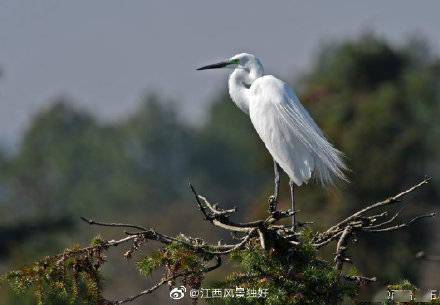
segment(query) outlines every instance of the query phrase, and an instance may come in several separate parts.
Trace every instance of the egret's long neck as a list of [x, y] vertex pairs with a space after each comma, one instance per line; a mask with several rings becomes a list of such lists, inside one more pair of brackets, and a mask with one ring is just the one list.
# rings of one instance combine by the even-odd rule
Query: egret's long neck
[[241, 110], [247, 114], [249, 114], [250, 92], [249, 88], [255, 80], [263, 75], [263, 71], [261, 67], [256, 66], [251, 68], [249, 73], [243, 69], [235, 69], [233, 73], [230, 75], [228, 83], [229, 89], [229, 93], [233, 101]]

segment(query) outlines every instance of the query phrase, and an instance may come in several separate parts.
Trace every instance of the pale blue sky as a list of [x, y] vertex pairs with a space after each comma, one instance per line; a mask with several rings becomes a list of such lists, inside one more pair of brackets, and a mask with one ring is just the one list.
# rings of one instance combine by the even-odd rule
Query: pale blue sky
[[327, 40], [354, 37], [367, 28], [398, 42], [411, 34], [420, 33], [427, 37], [436, 51], [440, 50], [440, 1], [309, 1], [189, 1], [79, 0], [71, 1], [49, 0], [30, 1], [14, 0], [0, 0], [0, 66], [5, 74], [0, 80], [0, 143], [15, 143], [26, 127], [31, 116], [55, 97], [64, 94], [73, 98], [75, 102], [99, 115], [103, 119], [119, 118], [133, 111], [146, 90], [157, 89], [172, 98], [179, 99], [186, 118], [199, 118], [216, 90], [226, 90], [226, 71], [195, 72], [195, 67], [245, 51], [256, 54], [263, 62], [266, 72], [290, 79], [307, 68], [320, 43]]

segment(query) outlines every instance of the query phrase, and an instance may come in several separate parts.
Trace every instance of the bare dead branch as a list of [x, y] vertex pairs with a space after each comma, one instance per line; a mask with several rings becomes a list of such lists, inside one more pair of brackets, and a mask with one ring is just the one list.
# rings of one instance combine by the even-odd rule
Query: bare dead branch
[[[226, 251], [230, 252], [229, 250], [234, 248], [237, 249], [241, 246], [240, 243], [236, 244], [228, 245], [212, 245], [207, 243], [200, 239], [191, 239], [187, 241], [183, 239], [175, 238], [158, 232], [153, 229], [147, 229], [143, 227], [130, 224], [111, 223], [107, 223], [88, 219], [81, 217], [81, 218], [91, 225], [103, 226], [108, 227], [115, 227], [134, 228], [138, 229], [142, 228], [146, 230], [138, 232], [126, 232], [129, 236], [124, 238], [117, 241], [109, 241], [108, 244], [104, 244], [104, 246], [115, 246], [121, 243], [133, 240], [138, 237], [141, 237], [146, 239], [160, 242], [164, 244], [169, 244], [173, 242], [183, 244], [197, 252], [203, 252], [211, 254], [220, 254]], [[216, 249], [215, 251], [207, 250], [209, 249]]]
[[336, 251], [336, 255], [334, 259], [336, 264], [335, 269], [339, 272], [340, 272], [343, 266], [343, 264], [345, 260], [344, 255], [347, 248], [347, 245], [350, 237], [353, 230], [353, 229], [350, 225], [346, 227], [345, 228], [341, 235], [337, 244]]
[[389, 219], [380, 223], [375, 225], [371, 225], [366, 228], [369, 229], [374, 229], [385, 226], [386, 225], [391, 223], [398, 217], [401, 212], [405, 207], [405, 205], [404, 205]]
[[80, 216], [82, 217], [79, 218], [91, 225], [95, 225], [111, 227], [115, 227], [130, 228], [139, 230], [143, 231], [147, 231], [148, 229], [144, 227], [136, 225], [121, 223], [112, 223], [98, 222], [94, 220], [85, 218], [85, 217]]
[[372, 278], [361, 276], [350, 276], [346, 275], [345, 274], [344, 279], [351, 281], [354, 281], [360, 284], [368, 283], [370, 282], [374, 282], [378, 279], [375, 277], [370, 277]]
[[245, 232], [249, 233], [252, 229], [257, 227], [261, 225], [264, 221], [258, 221], [244, 224], [240, 223], [231, 222], [228, 217], [232, 214], [236, 212], [236, 208], [231, 209], [227, 210], [220, 210], [217, 206], [212, 204], [204, 197], [198, 194], [194, 187], [190, 183], [190, 187], [194, 195], [199, 208], [202, 213], [205, 217], [205, 219], [209, 221], [214, 225], [229, 231], [241, 232]]
[[432, 212], [432, 213], [421, 215], [415, 217], [411, 219], [407, 222], [393, 226], [384, 228], [376, 229], [365, 228], [363, 229], [367, 232], [386, 232], [393, 231], [408, 227], [411, 224], [418, 220], [425, 218], [435, 217], [437, 214], [436, 212]]
[[338, 228], [364, 214], [374, 209], [392, 204], [398, 202], [405, 196], [413, 192], [421, 187], [426, 184], [428, 184], [431, 178], [426, 178], [415, 185], [404, 191], [403, 191], [396, 195], [388, 198], [384, 200], [370, 205], [356, 212], [342, 221], [328, 229], [328, 231], [332, 231]]
[[198, 205], [199, 209], [205, 217], [206, 220], [210, 220], [211, 218], [211, 216], [210, 216], [202, 202], [201, 202], [199, 197], [195, 189], [191, 183], [189, 183], [189, 185], [193, 193], [196, 200], [196, 202]]
[[415, 217], [409, 221], [398, 225], [384, 228], [383, 227], [393, 222], [398, 216], [401, 210], [400, 210], [389, 219], [377, 224], [377, 220], [387, 216], [389, 212], [385, 211], [370, 216], [366, 215], [369, 212], [386, 207], [398, 202], [407, 195], [417, 190], [429, 182], [431, 178], [425, 178], [425, 179], [409, 188], [406, 190], [384, 200], [370, 205], [354, 213], [330, 228], [316, 236], [313, 241], [313, 243], [318, 249], [341, 237], [346, 227], [350, 226], [360, 231], [369, 232], [381, 232], [397, 230], [403, 228], [416, 221], [423, 218], [436, 216], [432, 213]]
[[202, 199], [204, 202], [207, 208], [209, 209], [210, 213], [212, 213], [213, 217], [216, 217], [223, 216], [227, 217], [236, 212], [236, 207], [229, 209], [224, 210], [217, 208], [219, 207], [215, 204], [211, 204], [204, 196], [198, 195], [200, 199]]

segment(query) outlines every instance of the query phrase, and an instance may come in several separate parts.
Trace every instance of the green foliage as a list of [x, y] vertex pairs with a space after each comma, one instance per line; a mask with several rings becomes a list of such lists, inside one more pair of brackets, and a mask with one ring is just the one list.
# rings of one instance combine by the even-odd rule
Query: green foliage
[[418, 304], [422, 305], [425, 304], [429, 304], [433, 305], [440, 304], [440, 300], [439, 298], [431, 300], [432, 301], [425, 300], [422, 302], [418, 302], [417, 299], [421, 297], [421, 291], [412, 283], [408, 280], [404, 279], [402, 280], [396, 284], [392, 284], [387, 286], [387, 290], [390, 291], [412, 291], [413, 295], [415, 299], [414, 301], [405, 302], [401, 302], [399, 303], [393, 300], [389, 299], [388, 299], [381, 304], [385, 305], [404, 304]]
[[214, 283], [213, 287], [222, 287], [227, 288], [240, 287], [254, 289], [268, 289], [267, 297], [257, 299], [251, 295], [244, 298], [226, 298], [226, 304], [254, 304], [277, 305], [289, 304], [293, 305], [306, 304], [327, 304], [340, 301], [345, 297], [354, 297], [357, 293], [357, 286], [353, 283], [338, 279], [338, 273], [334, 270], [333, 265], [318, 258], [316, 251], [305, 237], [300, 246], [288, 249], [285, 253], [278, 253], [274, 250], [267, 252], [262, 250], [257, 246], [234, 252], [229, 256], [239, 270], [235, 272], [224, 280]]
[[161, 266], [162, 262], [162, 260], [161, 253], [156, 251], [152, 254], [143, 258], [143, 259], [138, 262], [137, 261], [137, 266], [140, 273], [146, 277], [150, 276], [153, 271], [157, 268]]
[[[229, 257], [236, 269], [223, 281], [215, 282], [212, 287], [219, 288], [229, 288], [240, 287], [254, 289], [268, 289], [267, 297], [259, 298], [252, 297], [223, 299], [228, 304], [268, 304], [272, 305], [291, 304], [328, 304], [328, 300], [340, 300], [347, 296], [354, 296], [357, 292], [357, 287], [353, 282], [338, 281], [338, 275], [331, 264], [318, 259], [316, 250], [311, 246], [309, 237], [304, 237], [300, 246], [286, 249], [287, 252], [279, 253], [275, 250], [267, 252], [260, 249], [259, 245], [253, 245], [245, 249], [232, 252]], [[193, 288], [200, 288], [203, 278], [201, 271], [212, 256], [197, 253], [180, 243], [175, 242], [151, 253], [138, 262], [137, 266], [142, 275], [149, 276], [155, 270], [163, 267], [168, 276], [186, 272], [196, 272], [190, 277], [184, 277], [183, 282]], [[212, 303], [217, 302], [213, 299], [208, 299]]]
[[99, 234], [97, 235], [91, 240], [90, 245], [93, 246], [102, 246], [104, 243], [104, 241], [101, 235]]
[[149, 276], [155, 270], [159, 268], [163, 268], [167, 276], [171, 277], [180, 274], [185, 274], [183, 277], [183, 282], [193, 288], [199, 288], [204, 278], [203, 271], [206, 267], [206, 263], [210, 261], [213, 257], [212, 255], [203, 252], [199, 253], [195, 253], [194, 250], [183, 244], [184, 243], [174, 242], [165, 246], [161, 249], [153, 252], [150, 255], [146, 256], [141, 260], [137, 262], [137, 267], [140, 273], [145, 276]]
[[95, 248], [88, 251], [82, 251], [77, 248], [67, 250], [60, 255], [46, 258], [29, 266], [16, 271], [9, 272], [2, 278], [2, 282], [8, 284], [13, 292], [18, 296], [24, 296], [31, 291], [38, 305], [54, 305], [67, 304], [71, 305], [90, 304], [98, 304], [101, 299], [101, 279], [98, 270], [103, 261], [103, 257], [100, 248]]
[[388, 285], [387, 288], [389, 290], [416, 290], [417, 288], [408, 280], [404, 279], [396, 284]]

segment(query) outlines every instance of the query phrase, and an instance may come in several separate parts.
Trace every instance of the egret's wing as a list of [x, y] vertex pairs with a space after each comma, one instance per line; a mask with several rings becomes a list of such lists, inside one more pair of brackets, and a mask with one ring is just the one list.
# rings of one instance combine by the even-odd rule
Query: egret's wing
[[253, 124], [269, 151], [275, 159], [297, 185], [307, 182], [313, 174], [324, 184], [331, 184], [335, 177], [346, 180], [343, 171], [346, 168], [342, 159], [342, 153], [336, 149], [328, 142], [319, 128], [288, 85], [272, 76], [264, 76], [255, 81], [251, 89], [250, 116]]

